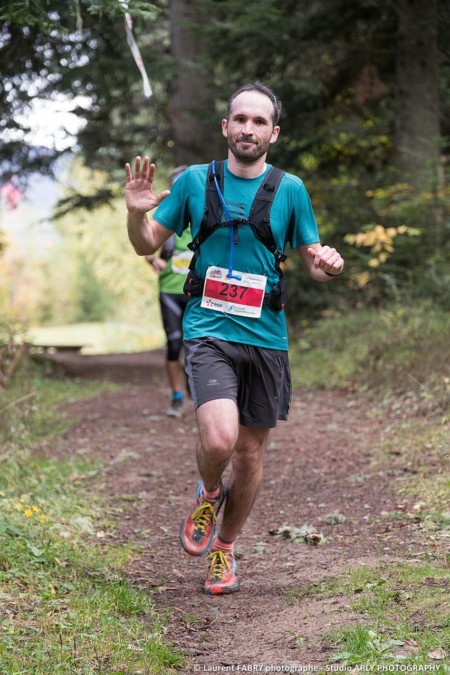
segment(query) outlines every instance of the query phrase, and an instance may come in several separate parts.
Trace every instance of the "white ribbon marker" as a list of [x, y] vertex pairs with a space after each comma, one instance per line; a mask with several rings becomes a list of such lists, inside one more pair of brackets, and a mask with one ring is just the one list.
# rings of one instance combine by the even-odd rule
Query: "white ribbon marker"
[[132, 31], [133, 23], [132, 18], [128, 11], [128, 2], [125, 0], [119, 0], [120, 4], [125, 10], [125, 26], [127, 41], [137, 66], [141, 74], [143, 81], [144, 93], [146, 97], [152, 97], [152, 90], [145, 68], [141, 54]]

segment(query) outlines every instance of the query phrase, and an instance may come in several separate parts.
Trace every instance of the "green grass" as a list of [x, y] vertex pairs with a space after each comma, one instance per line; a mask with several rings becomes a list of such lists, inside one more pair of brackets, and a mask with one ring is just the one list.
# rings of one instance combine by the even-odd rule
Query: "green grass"
[[[0, 673], [46, 675], [50, 673], [173, 673], [183, 661], [164, 641], [164, 626], [154, 607], [150, 591], [132, 584], [126, 577], [125, 566], [135, 552], [130, 547], [109, 545], [109, 521], [114, 510], [104, 500], [87, 489], [94, 477], [101, 474], [102, 466], [93, 455], [85, 454], [59, 459], [39, 450], [35, 443], [67, 427], [68, 421], [59, 411], [59, 403], [99, 393], [110, 388], [101, 383], [45, 378], [39, 368], [27, 369], [26, 383], [17, 378], [12, 389], [3, 395], [2, 407], [19, 399], [25, 387], [34, 396], [25, 402], [32, 409], [16, 418], [3, 418], [3, 433], [6, 438], [0, 458]], [[7, 422], [13, 425], [6, 431]]]
[[438, 539], [441, 535], [450, 539], [450, 446], [448, 424], [442, 422], [439, 417], [418, 416], [404, 422], [400, 421], [395, 424], [386, 424], [386, 440], [381, 443], [378, 450], [377, 466], [393, 465], [393, 457], [398, 457], [401, 466], [407, 469], [391, 480], [391, 486], [398, 496], [399, 501], [407, 500], [416, 502], [415, 516], [421, 519], [423, 524], [430, 531], [435, 528], [435, 535]]
[[[415, 561], [386, 566], [366, 567], [349, 572], [347, 576], [341, 577], [330, 584], [327, 592], [333, 595], [339, 593], [349, 598], [350, 610], [364, 617], [357, 625], [347, 626], [328, 636], [328, 641], [336, 647], [331, 659], [345, 666], [356, 666], [362, 664], [366, 667], [397, 663], [416, 667], [434, 663], [436, 669], [432, 672], [450, 672], [450, 605], [448, 601], [450, 586], [450, 570], [444, 563], [419, 563]], [[432, 659], [437, 650], [444, 650], [448, 656], [442, 659]]]
[[78, 398], [92, 396], [117, 389], [117, 385], [101, 381], [69, 379], [53, 373], [51, 365], [38, 365], [27, 361], [6, 390], [0, 390], [0, 441], [2, 449], [27, 447], [46, 437], [59, 433], [68, 423], [63, 411], [58, 408], [61, 404], [73, 402]]
[[[335, 647], [334, 660], [344, 666], [356, 666], [362, 664], [368, 668], [385, 664], [400, 664], [417, 668], [432, 664], [435, 672], [450, 673], [450, 555], [447, 551], [450, 540], [450, 459], [447, 425], [441, 423], [438, 417], [419, 416], [388, 423], [385, 430], [386, 440], [372, 450], [372, 461], [367, 471], [386, 472], [393, 467], [393, 458], [399, 457], [400, 465], [410, 470], [394, 473], [389, 480], [391, 489], [401, 503], [406, 500], [410, 505], [407, 512], [394, 512], [384, 516], [414, 522], [413, 535], [427, 545], [415, 554], [413, 541], [409, 547], [409, 555], [413, 560], [394, 564], [360, 568], [316, 590], [318, 594], [329, 595], [343, 594], [348, 598], [350, 610], [362, 617], [357, 626], [347, 626], [328, 638]], [[439, 650], [444, 650], [446, 658], [434, 660], [429, 654], [439, 654]]]
[[[447, 426], [423, 416], [404, 421], [390, 421], [386, 428], [386, 440], [371, 448], [371, 459], [366, 472], [385, 475], [399, 503], [405, 502], [409, 504], [408, 510], [383, 514], [384, 521], [401, 520], [409, 524], [409, 529], [398, 531], [409, 551], [405, 562], [385, 563], [351, 569], [333, 580], [289, 590], [284, 599], [288, 604], [305, 603], [308, 597], [325, 598], [341, 596], [354, 617], [351, 622], [333, 633], [322, 635], [322, 640], [332, 652], [328, 665], [347, 670], [355, 668], [378, 672], [384, 667], [400, 672], [401, 667], [417, 672], [427, 666], [429, 672], [450, 673], [450, 553], [448, 547], [450, 540], [450, 460]], [[408, 471], [392, 472], [394, 458], [399, 458], [400, 465], [408, 467]], [[408, 546], [408, 531], [413, 532], [413, 538]], [[445, 654], [445, 658], [438, 659], [429, 655]], [[422, 545], [415, 548], [414, 538], [419, 539]]]
[[123, 566], [131, 552], [125, 557], [125, 549], [119, 552], [89, 542], [87, 537], [59, 541], [60, 535], [51, 531], [55, 524], [50, 517], [47, 531], [39, 525], [36, 532], [30, 523], [15, 526], [2, 536], [2, 553], [0, 561], [0, 591], [2, 602], [0, 657], [1, 673], [34, 673], [79, 672], [83, 673], [112, 672], [135, 672], [140, 668], [150, 673], [173, 672], [171, 667], [181, 664], [181, 659], [164, 644], [163, 627], [147, 591], [134, 587], [124, 577]]
[[[335, 632], [321, 635], [331, 654], [326, 672], [357, 669], [380, 673], [384, 667], [390, 672], [421, 672], [450, 673], [450, 454], [448, 426], [450, 344], [449, 340], [450, 316], [425, 303], [412, 308], [397, 306], [380, 310], [363, 310], [327, 317], [303, 332], [297, 341], [291, 339], [291, 357], [294, 387], [352, 387], [355, 397], [362, 391], [371, 408], [369, 414], [385, 417], [385, 424], [381, 438], [371, 448], [371, 458], [364, 475], [353, 476], [353, 480], [363, 480], [365, 475], [382, 474], [400, 503], [407, 504], [406, 510], [383, 515], [386, 520], [406, 520], [423, 545], [415, 556], [413, 540], [409, 545], [409, 560], [400, 563], [368, 566], [351, 570], [332, 580], [289, 590], [284, 599], [288, 604], [305, 603], [308, 597], [323, 598], [341, 596], [353, 615], [352, 621]], [[402, 538], [407, 539], [409, 527]]]
[[[409, 561], [353, 568], [333, 579], [296, 589], [292, 587], [283, 599], [288, 604], [307, 603], [308, 598], [324, 599], [342, 597], [353, 618], [336, 631], [322, 634], [322, 642], [331, 654], [323, 672], [350, 670], [357, 668], [366, 672], [381, 672], [383, 668], [392, 671], [418, 672], [426, 665], [433, 664], [429, 672], [450, 673], [450, 568], [444, 558], [429, 562]], [[442, 650], [447, 654], [444, 658], [435, 659], [429, 654], [438, 654]]]
[[301, 334], [291, 338], [291, 358], [293, 382], [295, 387], [351, 387], [357, 390], [365, 390], [410, 397], [410, 403], [424, 409], [439, 409], [444, 413], [448, 408], [450, 397], [450, 315], [425, 302], [412, 307], [396, 306], [379, 309], [356, 310], [323, 318], [311, 327], [306, 327]]

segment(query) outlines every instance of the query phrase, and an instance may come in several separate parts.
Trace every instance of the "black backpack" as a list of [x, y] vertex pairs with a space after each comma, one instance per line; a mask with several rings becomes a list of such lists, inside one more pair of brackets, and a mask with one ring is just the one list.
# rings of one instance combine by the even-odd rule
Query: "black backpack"
[[275, 257], [275, 267], [279, 276], [279, 280], [269, 293], [265, 292], [264, 304], [277, 311], [283, 310], [286, 299], [286, 295], [284, 279], [280, 264], [286, 260], [286, 256], [277, 249], [270, 224], [270, 212], [277, 189], [285, 172], [273, 166], [258, 191], [252, 204], [248, 220], [239, 218], [222, 222], [222, 205], [215, 184], [216, 179], [223, 194], [223, 161], [217, 161], [209, 164], [206, 182], [206, 189], [205, 208], [197, 237], [189, 244], [189, 248], [194, 252], [184, 287], [184, 292], [190, 297], [201, 296], [203, 291], [204, 280], [195, 271], [196, 262], [199, 256], [201, 244], [219, 228], [232, 226], [234, 230], [235, 242], [237, 243], [238, 226], [249, 224], [255, 236]]

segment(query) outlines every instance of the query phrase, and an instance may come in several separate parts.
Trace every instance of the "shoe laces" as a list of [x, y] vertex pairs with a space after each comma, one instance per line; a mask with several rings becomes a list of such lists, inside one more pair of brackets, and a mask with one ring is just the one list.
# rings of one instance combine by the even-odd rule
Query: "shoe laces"
[[206, 529], [212, 520], [215, 523], [217, 519], [215, 512], [212, 505], [209, 501], [203, 500], [199, 507], [196, 509], [192, 515], [192, 519], [194, 523], [196, 529], [205, 534]]
[[232, 567], [226, 552], [219, 550], [215, 550], [210, 553], [209, 557], [211, 560], [210, 566], [211, 568], [211, 573], [210, 575], [212, 579], [221, 579], [227, 570], [231, 570]]

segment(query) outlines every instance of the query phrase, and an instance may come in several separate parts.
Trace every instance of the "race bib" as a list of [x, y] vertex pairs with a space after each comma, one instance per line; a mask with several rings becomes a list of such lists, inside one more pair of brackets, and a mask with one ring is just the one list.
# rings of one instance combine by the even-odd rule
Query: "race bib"
[[201, 306], [207, 309], [250, 318], [260, 318], [263, 303], [267, 276], [240, 272], [233, 272], [242, 279], [227, 279], [228, 270], [220, 267], [209, 267], [206, 274]]
[[187, 275], [189, 271], [189, 266], [194, 252], [190, 251], [177, 252], [172, 255], [171, 262], [172, 272], [183, 275]]

